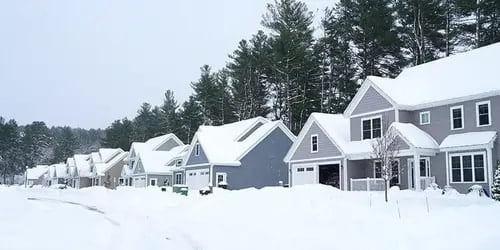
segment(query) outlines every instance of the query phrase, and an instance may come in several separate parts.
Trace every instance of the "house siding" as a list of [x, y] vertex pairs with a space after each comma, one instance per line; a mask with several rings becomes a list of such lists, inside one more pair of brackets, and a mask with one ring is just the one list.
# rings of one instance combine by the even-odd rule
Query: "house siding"
[[146, 182], [147, 180], [147, 186], [149, 186], [150, 182], [151, 179], [156, 178], [157, 180], [157, 186], [166, 186], [165, 181], [168, 180], [169, 186], [171, 186], [173, 182], [172, 181], [172, 175], [162, 175], [148, 174], [147, 177]]
[[[333, 144], [329, 138], [317, 124], [316, 122], [313, 122], [302, 141], [301, 141], [294, 154], [291, 158], [292, 161], [297, 160], [320, 158], [332, 157], [341, 156], [342, 154], [338, 148]], [[318, 152], [312, 153], [311, 150], [311, 135], [314, 134], [318, 135]], [[324, 128], [327, 129], [336, 129], [334, 128]]]
[[191, 154], [190, 154], [186, 163], [186, 165], [204, 164], [208, 164], [209, 162], [207, 157], [205, 153], [204, 152], [202, 144], [200, 142], [200, 151], [198, 156], [195, 156], [195, 151], [196, 143], [195, 141], [192, 145], [193, 150], [192, 148]]
[[359, 117], [350, 118], [350, 123], [351, 141], [360, 141], [361, 139], [361, 131], [362, 127], [361, 123], [362, 119], [377, 116], [382, 116], [382, 126], [384, 133], [390, 125], [391, 124], [395, 121], [395, 113], [394, 109], [389, 111], [381, 112], [368, 115]]
[[179, 142], [178, 144], [175, 140], [171, 139], [170, 139], [167, 141], [155, 150], [158, 151], [168, 151], [177, 146], [179, 146]]
[[[101, 179], [99, 183], [102, 184], [100, 185], [105, 184], [105, 187], [109, 188], [114, 189], [118, 186], [119, 186], [119, 180], [121, 176], [122, 169], [124, 165], [124, 161], [119, 161], [119, 162], [105, 172], [105, 176], [100, 178]], [[106, 176], [110, 176], [109, 183], [106, 184], [107, 178]]]
[[360, 101], [352, 113], [352, 115], [362, 114], [379, 110], [387, 109], [393, 107], [393, 105], [386, 99], [376, 90], [372, 87], [369, 87]]
[[253, 187], [258, 188], [269, 186], [279, 186], [281, 181], [282, 185], [288, 182], [288, 166], [283, 161], [284, 156], [286, 155], [293, 142], [281, 129], [277, 128], [240, 160], [242, 165], [238, 167], [230, 166], [214, 166], [212, 176], [212, 180], [216, 180], [216, 172], [223, 172], [227, 174], [228, 189], [234, 190]]

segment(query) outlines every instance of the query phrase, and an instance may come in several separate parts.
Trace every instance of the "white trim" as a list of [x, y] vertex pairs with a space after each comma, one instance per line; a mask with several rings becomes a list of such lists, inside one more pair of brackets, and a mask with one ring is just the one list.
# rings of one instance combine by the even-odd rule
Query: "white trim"
[[398, 111], [400, 110], [393, 107], [390, 108], [382, 109], [369, 112], [353, 115], [349, 116], [349, 118], [357, 118], [367, 116], [369, 116], [377, 114], [384, 113], [395, 110], [395, 111], [398, 110]]
[[462, 151], [466, 151], [483, 150], [489, 148], [491, 148], [491, 143], [489, 143], [487, 144], [471, 145], [456, 147], [440, 148], [440, 151], [443, 152], [447, 152]]
[[227, 173], [225, 172], [216, 172], [216, 179], [215, 177], [216, 183], [215, 183], [217, 188], [218, 187], [219, 187], [218, 177], [221, 176], [223, 176], [223, 182], [226, 182], [227, 184]]
[[[424, 111], [419, 113], [419, 117], [420, 125], [427, 125], [431, 123], [431, 116], [430, 111]], [[423, 122], [423, 118], [422, 120], [423, 115], [428, 115], [428, 122]]]
[[[457, 130], [461, 130], [464, 129], [464, 106], [462, 105], [457, 105], [459, 106], [454, 106], [450, 107], [450, 129], [453, 131]], [[457, 110], [455, 109], [460, 109], [461, 111], [461, 128], [454, 128], [453, 114], [453, 110]]]
[[[361, 140], [367, 140], [374, 139], [373, 134], [374, 129], [373, 128], [373, 120], [378, 119], [380, 119], [380, 136], [383, 137], [383, 120], [382, 115], [375, 115], [377, 116], [366, 117], [361, 119]], [[370, 134], [371, 132], [370, 138], [366, 139], [363, 136], [363, 122], [369, 120], [370, 120]], [[378, 136], [377, 138], [379, 138]]]
[[158, 178], [150, 178], [149, 181], [149, 186], [153, 186], [152, 181], [154, 180], [155, 181], [155, 185], [154, 186], [157, 186], [158, 186]]
[[446, 181], [448, 187], [450, 184], [450, 173], [449, 156], [449, 152], [444, 153], [446, 154]]
[[[306, 169], [311, 167], [314, 168], [315, 176], [314, 184], [319, 184], [319, 166], [322, 165], [333, 165], [338, 164], [339, 170], [339, 189], [342, 190], [342, 181], [344, 181], [344, 179], [341, 172], [342, 170], [342, 162], [339, 160], [334, 160], [336, 161], [316, 162], [307, 163], [291, 164], [290, 170], [291, 168], [290, 174], [293, 174], [293, 170], [299, 168], [304, 168], [304, 172]], [[294, 181], [292, 177], [292, 185], [289, 186], [293, 186]]]
[[488, 148], [487, 151], [487, 160], [488, 168], [487, 178], [489, 185], [488, 184], [489, 189], [489, 193], [491, 197], [491, 195], [493, 182], [493, 174], [494, 176], [493, 170], [493, 166], [494, 162], [493, 161], [493, 157], [492, 148]]
[[407, 110], [412, 111], [431, 108], [459, 103], [481, 99], [488, 98], [495, 96], [499, 96], [500, 94], [500, 90], [495, 90], [493, 91], [483, 92], [483, 93], [465, 96], [438, 101], [420, 104], [414, 105], [400, 105], [400, 108], [404, 108], [404, 110]]
[[202, 167], [209, 167], [210, 165], [210, 163], [208, 162], [204, 163], [203, 163], [188, 165], [184, 165], [183, 168], [187, 168]]
[[[319, 138], [318, 134], [311, 134], [310, 141], [310, 152], [313, 153], [317, 153], [319, 150]], [[314, 150], [313, 138], [315, 137], [316, 139], [316, 150]]]
[[201, 147], [199, 142], [196, 142], [195, 147], [195, 156], [200, 156]]
[[[166, 134], [170, 136], [168, 136], [160, 143], [155, 147], [151, 150], [156, 150], [162, 146], [167, 142], [172, 139], [173, 140], [180, 146], [185, 145], [175, 134], [169, 133], [171, 134]], [[152, 137], [151, 139], [153, 139]]]
[[[487, 168], [488, 170], [490, 164], [487, 161], [486, 153], [484, 152], [465, 152], [463, 153], [455, 153], [449, 154], [449, 161], [450, 167], [449, 165], [450, 173], [450, 183], [454, 184], [475, 183], [487, 183]], [[463, 156], [471, 156], [472, 172], [472, 181], [462, 181], [464, 180], [463, 171]], [[483, 175], [484, 181], [476, 181], [475, 172], [475, 165], [474, 156], [476, 156], [477, 155], [482, 155], [483, 157]], [[460, 181], [453, 181], [453, 175], [452, 160], [450, 160], [454, 157], [459, 157], [460, 161], [460, 168], [461, 176]]]
[[[419, 181], [420, 179], [420, 177], [431, 177], [431, 172], [432, 172], [431, 168], [431, 164], [430, 157], [424, 157], [420, 156], [419, 158], [420, 162], [421, 160], [425, 160], [426, 165], [425, 167], [425, 171], [426, 175], [424, 176], [418, 176]], [[408, 158], [407, 161], [408, 181], [408, 189], [411, 189], [411, 184], [412, 180], [411, 175], [411, 169], [410, 167], [412, 162], [415, 169], [416, 165], [414, 163], [414, 158]], [[418, 167], [420, 168], [420, 163], [419, 161]], [[414, 183], [415, 179], [415, 177], [413, 180]], [[415, 174], [415, 170], [414, 170], [414, 174]], [[420, 170], [419, 173], [420, 175]]]
[[395, 122], [400, 122], [400, 118], [399, 109], [397, 108], [394, 109], [395, 113]]
[[348, 185], [347, 171], [348, 165], [348, 160], [344, 158], [343, 160], [343, 164], [342, 166], [343, 170], [344, 184], [344, 189], [342, 190], [347, 191], [349, 190]]
[[342, 156], [325, 157], [315, 158], [296, 160], [289, 161], [289, 163], [296, 163], [309, 162], [318, 161], [327, 160], [344, 159], [342, 158], [348, 159], [343, 156], [341, 155]]
[[[492, 122], [491, 117], [492, 119], [491, 112], [491, 102], [489, 99], [488, 101], [476, 102], [475, 106], [476, 112], [476, 126], [479, 127], [484, 127], [491, 126], [492, 124]], [[479, 106], [486, 104], [487, 104], [488, 108], [488, 124], [486, 124], [480, 125], [479, 112]]]

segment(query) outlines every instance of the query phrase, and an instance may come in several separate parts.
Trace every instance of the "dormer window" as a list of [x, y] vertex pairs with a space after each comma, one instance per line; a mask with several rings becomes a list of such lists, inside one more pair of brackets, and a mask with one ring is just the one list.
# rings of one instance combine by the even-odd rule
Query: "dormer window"
[[311, 135], [311, 152], [314, 153], [318, 152], [318, 135], [314, 134], [316, 135]]
[[181, 166], [182, 162], [182, 160], [180, 159], [176, 161], [176, 166]]
[[200, 147], [199, 143], [196, 143], [195, 146], [195, 156], [199, 156], [200, 154]]
[[376, 117], [362, 119], [362, 138], [363, 140], [377, 138], [381, 137], [382, 133], [382, 126], [381, 119], [383, 119], [380, 116]]

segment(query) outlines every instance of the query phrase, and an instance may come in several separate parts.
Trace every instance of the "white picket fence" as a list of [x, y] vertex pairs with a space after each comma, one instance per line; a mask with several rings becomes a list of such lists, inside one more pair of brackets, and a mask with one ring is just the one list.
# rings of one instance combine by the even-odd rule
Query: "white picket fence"
[[351, 179], [350, 181], [351, 187], [351, 191], [382, 191], [385, 189], [384, 186], [384, 180], [381, 178], [362, 178], [358, 179]]
[[422, 190], [424, 190], [429, 187], [431, 186], [431, 184], [435, 183], [435, 177], [433, 176], [431, 177], [420, 177], [420, 186]]

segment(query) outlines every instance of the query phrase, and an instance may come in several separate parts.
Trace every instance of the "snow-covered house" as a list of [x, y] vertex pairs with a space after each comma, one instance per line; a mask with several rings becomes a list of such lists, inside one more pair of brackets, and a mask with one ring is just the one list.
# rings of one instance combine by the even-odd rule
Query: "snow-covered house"
[[404, 188], [421, 190], [433, 182], [442, 187], [449, 185], [461, 192], [466, 192], [469, 187], [475, 184], [481, 185], [486, 191], [490, 190], [494, 171], [500, 163], [500, 148], [498, 144], [497, 135], [500, 130], [500, 112], [494, 109], [500, 107], [500, 83], [497, 75], [500, 52], [500, 42], [489, 46], [406, 69], [394, 79], [369, 76], [364, 82], [343, 115], [312, 114], [300, 133], [298, 139], [285, 158], [289, 165], [291, 173], [291, 184], [321, 183], [333, 185], [345, 190], [360, 190], [367, 189], [367, 183], [376, 188], [380, 183], [377, 161], [372, 159], [372, 145], [374, 138], [380, 137], [391, 128], [400, 138], [399, 158], [393, 169], [399, 173], [390, 183]]
[[28, 169], [26, 174], [27, 176], [27, 183], [29, 186], [38, 185], [44, 185], [45, 179], [45, 177], [48, 172], [49, 165], [37, 165], [36, 167]]
[[98, 153], [99, 157], [95, 157], [95, 159], [90, 161], [92, 173], [92, 179], [93, 186], [104, 186], [108, 188], [116, 188], [120, 184], [119, 181], [121, 177], [122, 168], [124, 164], [124, 160], [128, 154], [128, 152], [125, 152], [121, 149], [108, 149], [104, 148], [100, 149]]
[[75, 162], [74, 157], [68, 157], [66, 161], [66, 165], [67, 177], [66, 181], [67, 185], [72, 186], [70, 187], [76, 188], [78, 183], [78, 175]]
[[51, 186], [57, 184], [66, 184], [67, 173], [66, 164], [60, 163], [62, 164], [58, 164], [50, 165], [48, 168], [48, 175], [46, 178], [46, 185]]
[[90, 163], [90, 155], [88, 154], [76, 154], [73, 156], [76, 168], [76, 175], [77, 175], [76, 179], [75, 188], [83, 188], [88, 187], [92, 185], [92, 171]]
[[279, 186], [287, 183], [288, 177], [287, 165], [282, 160], [296, 138], [281, 121], [270, 121], [261, 117], [254, 118], [220, 126], [200, 126], [196, 132], [180, 170], [175, 171], [175, 184], [186, 184], [191, 189], [198, 189], [206, 187], [223, 185], [230, 189], [240, 189], [252, 187], [259, 188], [267, 186]]
[[139, 187], [151, 186], [172, 185], [172, 168], [169, 164], [176, 159], [185, 151], [187, 146], [173, 134], [167, 134], [159, 137], [152, 138], [145, 142], [134, 142], [131, 146], [130, 152], [124, 161], [125, 165], [122, 169], [121, 175], [122, 177], [121, 181], [123, 185]]

